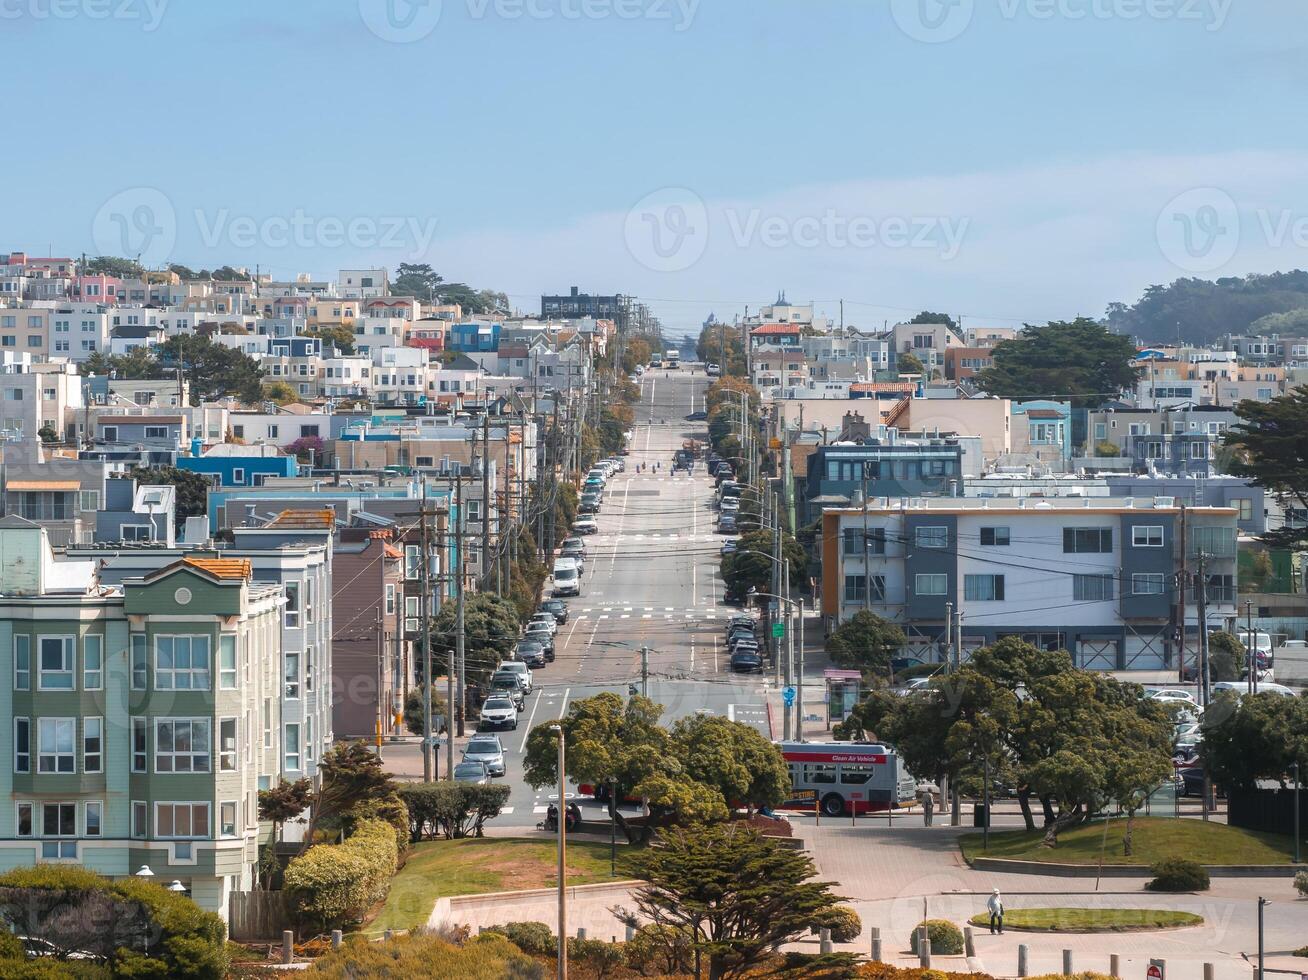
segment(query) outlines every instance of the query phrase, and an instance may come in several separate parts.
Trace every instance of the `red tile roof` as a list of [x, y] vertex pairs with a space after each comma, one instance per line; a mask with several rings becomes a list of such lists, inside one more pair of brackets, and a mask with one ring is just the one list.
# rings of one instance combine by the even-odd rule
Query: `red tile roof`
[[780, 323], [771, 323], [762, 325], [750, 331], [751, 335], [783, 335], [798, 334], [802, 332], [800, 325], [795, 325]]
[[850, 391], [869, 392], [891, 392], [910, 393], [916, 390], [916, 385], [912, 382], [855, 382], [850, 385]]

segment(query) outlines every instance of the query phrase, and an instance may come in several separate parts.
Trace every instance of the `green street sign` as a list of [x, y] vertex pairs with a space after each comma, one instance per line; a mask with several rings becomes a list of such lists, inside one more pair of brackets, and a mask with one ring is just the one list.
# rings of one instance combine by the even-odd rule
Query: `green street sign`
[[785, 635], [785, 624], [779, 622], [772, 625], [772, 636], [775, 638], [783, 638]]

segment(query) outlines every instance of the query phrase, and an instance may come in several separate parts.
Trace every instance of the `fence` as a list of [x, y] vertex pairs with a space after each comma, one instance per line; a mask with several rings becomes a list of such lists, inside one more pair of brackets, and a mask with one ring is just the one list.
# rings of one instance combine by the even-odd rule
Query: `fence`
[[228, 910], [228, 926], [230, 938], [237, 941], [268, 940], [281, 939], [283, 930], [293, 928], [285, 893], [280, 891], [255, 890], [246, 892], [236, 892], [230, 895]]
[[[1228, 798], [1228, 823], [1232, 826], [1257, 831], [1292, 835], [1294, 827], [1295, 789], [1258, 789], [1233, 791]], [[1308, 831], [1308, 789], [1300, 788], [1299, 793], [1299, 808], [1302, 834]]]

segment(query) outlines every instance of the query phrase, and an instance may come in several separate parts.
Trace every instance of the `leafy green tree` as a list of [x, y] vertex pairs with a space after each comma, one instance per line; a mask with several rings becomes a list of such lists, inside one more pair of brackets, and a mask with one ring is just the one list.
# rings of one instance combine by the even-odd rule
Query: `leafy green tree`
[[298, 396], [294, 389], [288, 382], [281, 380], [270, 381], [263, 384], [262, 395], [263, 399], [272, 401], [281, 406], [298, 402]]
[[913, 324], [945, 324], [951, 329], [957, 329], [958, 324], [952, 317], [947, 314], [941, 314], [928, 311], [924, 311], [915, 315], [908, 323]]
[[852, 617], [839, 625], [827, 641], [827, 650], [833, 662], [843, 667], [883, 673], [889, 670], [890, 661], [904, 646], [906, 638], [902, 630], [896, 625], [866, 610], [861, 610]]
[[348, 355], [354, 353], [355, 347], [355, 335], [349, 327], [343, 324], [319, 326], [302, 332], [302, 336], [316, 338], [322, 340], [325, 348], [329, 345], [335, 348], [338, 352]]
[[1308, 296], [1305, 296], [1305, 307], [1295, 309], [1279, 313], [1268, 314], [1256, 320], [1248, 326], [1249, 332], [1256, 335], [1274, 335], [1303, 336], [1308, 329]]
[[[737, 550], [720, 559], [723, 578], [729, 587], [746, 593], [752, 588], [759, 593], [771, 593], [773, 569], [776, 563], [773, 559], [774, 532], [769, 528], [746, 532], [738, 539]], [[795, 538], [782, 532], [782, 558], [788, 563], [792, 589], [800, 589], [807, 580], [807, 553]]]
[[1285, 785], [1294, 762], [1308, 767], [1308, 701], [1300, 698], [1288, 698], [1275, 693], [1262, 693], [1236, 698], [1234, 692], [1219, 692], [1204, 714], [1201, 724], [1203, 736], [1199, 746], [1200, 758], [1215, 784], [1229, 789], [1254, 787], [1259, 779], [1276, 779]]
[[829, 883], [818, 881], [811, 857], [763, 837], [758, 831], [742, 824], [704, 826], [666, 832], [660, 839], [660, 846], [645, 850], [637, 876], [646, 883], [633, 894], [635, 910], [622, 916], [643, 918], [657, 926], [689, 933], [695, 959], [707, 958], [709, 980], [743, 976], [830, 915], [841, 899], [832, 892]]
[[253, 359], [239, 350], [214, 343], [209, 337], [193, 334], [179, 334], [168, 339], [159, 349], [159, 359], [163, 368], [170, 369], [181, 368], [186, 376], [190, 389], [190, 398], [193, 405], [231, 395], [249, 404], [261, 400], [263, 371]]
[[1127, 816], [1123, 836], [1123, 852], [1128, 856], [1133, 854], [1134, 816], [1147, 800], [1151, 792], [1160, 786], [1168, 784], [1173, 775], [1173, 768], [1167, 754], [1159, 751], [1158, 732], [1132, 712], [1117, 712], [1113, 719], [1124, 726], [1113, 733], [1115, 751], [1105, 757], [1105, 788], [1109, 797], [1117, 802]]
[[739, 379], [746, 375], [746, 360], [741, 328], [714, 322], [703, 327], [696, 345], [697, 356], [702, 362], [718, 364], [722, 371], [721, 378], [734, 377]]
[[83, 265], [81, 272], [86, 275], [102, 275], [123, 278], [139, 278], [145, 271], [143, 266], [136, 259], [112, 256], [98, 256], [89, 260]]
[[[1235, 411], [1240, 421], [1228, 429], [1224, 437], [1226, 446], [1234, 451], [1227, 468], [1232, 475], [1249, 479], [1271, 492], [1281, 495], [1299, 507], [1308, 507], [1308, 386], [1301, 386], [1265, 402], [1246, 400], [1237, 405]], [[1308, 540], [1308, 527], [1288, 527], [1270, 531], [1263, 535], [1263, 540], [1276, 547], [1295, 547]]]
[[[465, 672], [470, 679], [483, 682], [488, 679], [497, 664], [506, 658], [518, 639], [520, 624], [518, 610], [510, 599], [483, 592], [468, 594], [465, 599]], [[438, 614], [432, 619], [430, 631], [434, 675], [443, 674], [452, 660], [455, 648], [456, 602], [448, 601], [443, 604]]]
[[61, 440], [59, 434], [53, 425], [47, 422], [38, 430], [38, 435], [43, 444], [49, 445], [57, 443]]
[[436, 288], [445, 280], [434, 271], [430, 265], [425, 263], [399, 263], [396, 276], [390, 288], [391, 294], [395, 296], [415, 296], [429, 303], [434, 301]]
[[224, 265], [210, 272], [211, 278], [216, 281], [225, 281], [229, 282], [238, 281], [252, 281], [252, 277], [248, 272], [237, 269], [229, 265]]
[[925, 375], [925, 368], [920, 359], [910, 351], [901, 353], [897, 355], [896, 362], [897, 371], [900, 376], [908, 374], [915, 375]]
[[177, 263], [172, 263], [168, 265], [168, 270], [176, 275], [183, 281], [191, 281], [204, 278], [207, 278], [207, 274], [198, 273], [187, 266]]
[[977, 382], [986, 392], [1000, 397], [1069, 399], [1078, 407], [1094, 408], [1135, 384], [1141, 372], [1131, 363], [1138, 353], [1130, 338], [1110, 333], [1097, 323], [1084, 317], [1072, 321], [1055, 321], [1041, 327], [1028, 325], [1017, 338], [999, 343], [992, 352], [993, 364], [976, 375]]
[[186, 517], [206, 515], [209, 484], [205, 477], [200, 474], [170, 466], [138, 467], [130, 471], [137, 487], [167, 485], [175, 487], [176, 506], [175, 521], [177, 528], [183, 527]]
[[384, 819], [394, 827], [401, 845], [408, 840], [408, 819], [398, 795], [398, 787], [378, 756], [361, 740], [338, 744], [324, 753], [320, 760], [320, 789], [315, 801], [310, 841], [319, 830], [350, 834], [357, 823], [375, 818]]
[[273, 822], [275, 839], [280, 840], [284, 823], [297, 817], [309, 807], [313, 799], [312, 782], [307, 778], [302, 778], [292, 782], [282, 778], [276, 786], [268, 790], [259, 790], [258, 795], [259, 819]]
[[[421, 736], [424, 732], [424, 697], [425, 685], [420, 684], [410, 688], [406, 697], [403, 712], [404, 725], [410, 734]], [[443, 694], [433, 689], [432, 698], [432, 731], [437, 732], [443, 730], [443, 721], [447, 713], [447, 703]]]
[[683, 760], [686, 774], [696, 782], [712, 787], [728, 805], [743, 805], [750, 809], [779, 806], [788, 798], [791, 785], [787, 763], [776, 745], [752, 727], [717, 716], [695, 716], [678, 719], [671, 731], [673, 752]]
[[1245, 675], [1246, 652], [1244, 644], [1233, 634], [1223, 631], [1214, 631], [1209, 634], [1208, 645], [1209, 655], [1208, 659], [1210, 680], [1215, 681], [1238, 681]]
[[1178, 339], [1188, 344], [1207, 345], [1227, 335], [1250, 331], [1254, 323], [1270, 314], [1291, 312], [1308, 307], [1308, 271], [1295, 270], [1240, 277], [1224, 277], [1215, 281], [1193, 278], [1179, 279], [1168, 285], [1154, 285], [1147, 288], [1139, 301], [1131, 306], [1116, 302], [1108, 307], [1106, 321], [1109, 328], [1119, 334], [1141, 338], [1147, 343], [1175, 343]]

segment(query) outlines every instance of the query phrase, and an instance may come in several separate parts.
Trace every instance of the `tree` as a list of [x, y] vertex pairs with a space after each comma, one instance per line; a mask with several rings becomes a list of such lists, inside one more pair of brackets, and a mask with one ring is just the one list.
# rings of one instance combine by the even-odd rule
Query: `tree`
[[633, 337], [624, 341], [622, 367], [623, 371], [628, 374], [632, 373], [638, 365], [645, 365], [650, 362], [652, 355], [652, 350], [648, 342], [643, 337]]
[[696, 960], [707, 956], [709, 979], [743, 976], [787, 943], [792, 943], [830, 913], [841, 899], [832, 893], [830, 884], [815, 880], [815, 869], [809, 856], [767, 839], [745, 824], [707, 826], [667, 832], [660, 838], [660, 846], [645, 851], [637, 876], [646, 883], [634, 893], [635, 912], [655, 925], [689, 932]]
[[270, 381], [263, 384], [262, 397], [266, 400], [270, 400], [281, 406], [297, 402], [299, 398], [293, 387], [288, 382], [281, 380]]
[[908, 375], [925, 375], [925, 368], [920, 359], [910, 351], [898, 354], [896, 364], [899, 376]]
[[1228, 788], [1253, 788], [1259, 779], [1277, 779], [1284, 786], [1293, 764], [1308, 765], [1308, 701], [1300, 698], [1288, 698], [1275, 693], [1260, 693], [1237, 698], [1233, 692], [1219, 692], [1204, 714], [1201, 724], [1203, 737], [1199, 745], [1200, 758], [1215, 784]]
[[866, 610], [861, 610], [838, 626], [827, 642], [827, 650], [833, 662], [840, 666], [881, 673], [889, 671], [890, 661], [904, 646], [906, 638], [902, 630], [896, 625]]
[[81, 269], [82, 274], [89, 275], [101, 275], [122, 278], [138, 278], [142, 276], [145, 270], [138, 260], [128, 258], [102, 255], [88, 260]]
[[308, 778], [301, 778], [291, 783], [282, 778], [276, 786], [268, 790], [259, 790], [258, 795], [259, 818], [274, 823], [274, 838], [281, 841], [283, 824], [297, 817], [312, 804], [313, 797], [312, 784]]
[[[465, 672], [469, 678], [483, 681], [489, 677], [497, 664], [507, 658], [518, 638], [520, 622], [518, 611], [512, 600], [485, 592], [468, 594], [465, 599]], [[444, 673], [452, 661], [455, 649], [456, 602], [442, 603], [441, 611], [431, 620], [430, 633], [434, 675]]]
[[201, 474], [168, 466], [153, 467], [138, 467], [130, 471], [137, 487], [167, 485], [175, 488], [175, 524], [179, 529], [184, 525], [186, 517], [207, 515], [208, 491], [209, 483]]
[[400, 263], [397, 269], [396, 277], [390, 288], [391, 294], [395, 296], [414, 296], [431, 303], [434, 298], [436, 286], [443, 282], [443, 278], [433, 270], [428, 263]]
[[1214, 631], [1209, 633], [1208, 648], [1209, 677], [1213, 681], [1238, 681], [1245, 675], [1246, 651], [1244, 644], [1233, 634], [1223, 631]]
[[1158, 733], [1138, 716], [1131, 712], [1118, 712], [1110, 722], [1122, 723], [1121, 729], [1114, 732], [1114, 751], [1105, 758], [1105, 787], [1110, 798], [1115, 800], [1126, 814], [1123, 842], [1124, 854], [1130, 856], [1133, 852], [1134, 817], [1156, 787], [1169, 784], [1173, 770], [1168, 754], [1160, 751], [1157, 742]]
[[[1248, 326], [1248, 332], [1257, 335], [1285, 335], [1294, 337], [1303, 336], [1308, 329], [1308, 306], [1279, 313], [1268, 314], [1256, 320]], [[1307, 305], [1308, 297], [1304, 297]]]
[[343, 831], [348, 835], [359, 820], [380, 816], [395, 826], [402, 842], [408, 839], [408, 819], [391, 776], [383, 767], [382, 760], [361, 741], [338, 744], [324, 753], [320, 760], [320, 786], [313, 817], [313, 830]]
[[1146, 343], [1174, 343], [1178, 341], [1195, 345], [1208, 345], [1227, 335], [1251, 331], [1254, 324], [1269, 314], [1292, 312], [1308, 307], [1308, 271], [1295, 271], [1222, 278], [1215, 281], [1193, 278], [1179, 279], [1168, 285], [1153, 285], [1147, 288], [1139, 301], [1131, 306], [1116, 302], [1107, 308], [1106, 324], [1116, 333], [1140, 338]]
[[[729, 587], [746, 594], [751, 588], [760, 593], [772, 593], [772, 575], [776, 563], [772, 558], [774, 546], [774, 532], [768, 528], [745, 532], [737, 541], [737, 550], [721, 558], [722, 576]], [[802, 589], [807, 579], [807, 553], [795, 538], [782, 532], [782, 558], [788, 563], [792, 589]]]
[[[1248, 400], [1238, 403], [1235, 412], [1240, 421], [1229, 428], [1224, 437], [1225, 445], [1235, 451], [1227, 468], [1232, 475], [1249, 479], [1267, 490], [1287, 498], [1301, 508], [1308, 507], [1308, 386], [1301, 386], [1265, 402]], [[1261, 539], [1274, 547], [1294, 547], [1308, 540], [1308, 527], [1289, 527], [1268, 531]]]
[[252, 278], [247, 271], [239, 270], [229, 265], [225, 265], [213, 270], [210, 276], [214, 281], [252, 281]]
[[38, 431], [38, 435], [43, 444], [49, 445], [57, 443], [61, 440], [59, 434], [51, 423], [45, 422]]
[[702, 362], [719, 364], [722, 379], [732, 376], [739, 378], [746, 374], [746, 360], [741, 328], [714, 321], [703, 326], [696, 345], [697, 355]]
[[[420, 736], [424, 734], [424, 697], [425, 685], [418, 685], [411, 688], [406, 696], [403, 713], [404, 724], [411, 734]], [[441, 720], [446, 714], [447, 704], [443, 695], [433, 689], [432, 700], [433, 733], [442, 730]]]
[[1028, 325], [1016, 339], [1001, 342], [992, 350], [993, 365], [976, 374], [977, 383], [990, 394], [1013, 399], [1070, 399], [1076, 407], [1096, 407], [1134, 385], [1141, 372], [1131, 364], [1138, 352], [1128, 338], [1112, 334], [1094, 321], [1082, 317], [1072, 321], [1053, 321], [1042, 327]]
[[255, 403], [261, 399], [263, 371], [253, 359], [240, 351], [212, 341], [209, 337], [192, 334], [179, 334], [168, 339], [159, 349], [159, 361], [169, 369], [181, 368], [186, 375], [190, 388], [190, 398], [193, 405], [231, 395], [247, 403]]
[[348, 355], [354, 353], [355, 347], [355, 336], [351, 328], [343, 324], [319, 326], [302, 332], [301, 336], [316, 338], [322, 340], [325, 347], [329, 345], [333, 347], [342, 354]]
[[915, 315], [908, 323], [913, 324], [943, 324], [947, 326], [952, 330], [957, 329], [958, 324], [950, 315], [924, 311]]
[[780, 806], [789, 796], [791, 784], [787, 763], [777, 746], [752, 727], [717, 716], [693, 715], [676, 721], [671, 731], [673, 751], [683, 760], [686, 774], [697, 782], [713, 788], [728, 805], [744, 805], [749, 809]]

